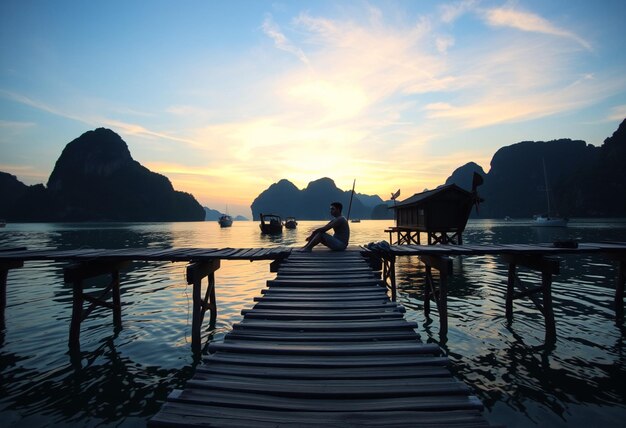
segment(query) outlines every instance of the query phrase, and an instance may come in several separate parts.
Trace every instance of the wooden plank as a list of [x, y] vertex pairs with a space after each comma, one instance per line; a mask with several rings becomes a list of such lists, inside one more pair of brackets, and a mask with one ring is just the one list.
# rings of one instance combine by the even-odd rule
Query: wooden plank
[[439, 365], [407, 366], [394, 367], [396, 366], [370, 367], [313, 368], [252, 366], [215, 362], [209, 364], [199, 365], [197, 369], [198, 373], [208, 374], [212, 373], [221, 374], [233, 374], [239, 376], [247, 376], [255, 378], [290, 379], [344, 379], [348, 380], [355, 379], [391, 379], [437, 377], [450, 377], [450, 372], [445, 366]]
[[243, 378], [236, 376], [221, 374], [213, 374], [209, 375], [198, 373], [186, 384], [190, 388], [202, 388], [206, 389], [268, 394], [274, 396], [283, 396], [308, 398], [343, 399], [420, 396], [460, 395], [470, 393], [469, 387], [451, 377], [434, 377], [393, 379], [381, 378], [338, 380], [330, 379], [301, 379]]
[[207, 403], [246, 408], [285, 410], [312, 411], [318, 412], [323, 408], [325, 412], [334, 411], [367, 412], [390, 410], [423, 410], [438, 411], [467, 409], [472, 410], [482, 410], [482, 404], [474, 397], [461, 395], [391, 397], [362, 399], [353, 399], [347, 398], [339, 400], [319, 398], [315, 399], [286, 396], [275, 396], [264, 394], [248, 392], [216, 390], [201, 388], [190, 388], [181, 392], [178, 397], [170, 398], [170, 401], [197, 403]]
[[355, 309], [387, 309], [400, 310], [404, 307], [390, 301], [374, 302], [368, 301], [364, 302], [360, 301], [355, 302], [339, 301], [295, 302], [296, 301], [286, 302], [279, 302], [261, 301], [254, 305], [253, 310], [260, 309], [301, 309], [305, 310], [309, 309], [318, 310], [332, 310]]
[[384, 344], [356, 343], [350, 343], [340, 344], [334, 343], [330, 345], [324, 342], [316, 343], [303, 342], [302, 344], [286, 343], [277, 342], [273, 343], [252, 343], [248, 342], [242, 343], [233, 340], [228, 342], [218, 343], [211, 343], [209, 346], [209, 352], [234, 352], [289, 355], [306, 355], [310, 356], [321, 355], [366, 355], [370, 356], [375, 355], [422, 354], [437, 354], [440, 348], [436, 345], [418, 343], [408, 344], [404, 341], [400, 342], [385, 342]]
[[301, 332], [301, 331], [289, 333], [279, 330], [239, 329], [232, 331], [225, 336], [225, 339], [244, 340], [273, 341], [319, 341], [335, 342], [360, 341], [410, 340], [415, 341], [418, 337], [414, 331], [409, 329], [394, 331], [367, 331], [357, 332], [353, 331], [347, 332], [343, 331], [337, 332]]
[[[253, 300], [257, 302], [289, 302], [293, 301], [298, 302], [327, 302], [339, 300], [336, 295], [330, 295], [309, 294], [303, 295], [291, 294], [286, 296], [267, 294], [262, 297], [254, 297]], [[353, 295], [355, 294], [349, 294], [348, 296], [340, 300], [354, 302], [359, 301], [371, 301], [384, 302], [389, 301], [389, 298], [383, 294], [378, 295], [364, 294]]]
[[217, 352], [205, 358], [204, 363], [211, 364], [215, 362], [242, 365], [277, 367], [324, 368], [350, 368], [365, 367], [369, 368], [386, 367], [422, 366], [440, 365], [444, 366], [449, 364], [448, 358], [440, 356], [435, 356], [428, 354], [421, 355], [401, 354], [387, 355], [385, 359], [377, 355], [341, 355], [337, 356], [319, 355], [291, 355], [269, 354], [248, 354], [224, 352]]
[[358, 320], [388, 318], [402, 318], [402, 313], [395, 311], [384, 312], [367, 310], [353, 310], [331, 311], [307, 311], [305, 314], [304, 311], [265, 310], [247, 310], [245, 309], [240, 312], [248, 318], [252, 318], [272, 320], [334, 320], [338, 322], [343, 322], [347, 320]]
[[263, 320], [250, 318], [246, 318], [239, 323], [233, 325], [234, 330], [240, 328], [275, 329], [289, 331], [314, 331], [318, 332], [333, 331], [357, 331], [364, 330], [368, 331], [388, 329], [392, 329], [417, 328], [416, 322], [409, 322], [404, 319], [388, 319], [355, 321], [347, 321], [342, 323], [338, 323], [334, 321], [326, 321], [322, 320], [316, 321], [304, 321], [300, 322], [294, 321], [287, 323], [283, 321], [269, 320]]
[[308, 294], [315, 293], [322, 293], [329, 294], [333, 293], [337, 294], [368, 293], [376, 294], [381, 292], [386, 293], [386, 288], [380, 285], [375, 285], [347, 287], [340, 286], [338, 287], [318, 287], [308, 286], [304, 287], [286, 286], [281, 285], [261, 290], [261, 293], [265, 295], [283, 293], [304, 293]]
[[299, 282], [303, 281], [324, 282], [329, 282], [333, 283], [338, 282], [371, 281], [380, 280], [380, 275], [376, 276], [372, 273], [364, 274], [355, 274], [351, 273], [347, 274], [321, 275], [310, 275], [306, 274], [294, 275], [284, 275], [279, 272], [275, 280], [284, 281], [288, 281]]
[[288, 287], [303, 286], [309, 287], [338, 286], [371, 286], [380, 285], [382, 281], [375, 279], [351, 279], [329, 280], [324, 280], [308, 279], [304, 280], [298, 279], [276, 279], [267, 281], [267, 286], [272, 287], [279, 287], [284, 286]]
[[[278, 426], [294, 426], [306, 428], [333, 427], [413, 427], [417, 428], [426, 427], [456, 427], [479, 428], [490, 427], [478, 411], [472, 410], [430, 411], [405, 411], [347, 412], [343, 411], [325, 412], [314, 412], [258, 409], [246, 407], [244, 411], [236, 407], [222, 406], [203, 403], [202, 404], [173, 401], [165, 404], [161, 412], [149, 421], [149, 426], [193, 426], [204, 425], [210, 420], [212, 425], [224, 427], [267, 428], [274, 428]], [[181, 400], [180, 393], [172, 396], [172, 400]]]

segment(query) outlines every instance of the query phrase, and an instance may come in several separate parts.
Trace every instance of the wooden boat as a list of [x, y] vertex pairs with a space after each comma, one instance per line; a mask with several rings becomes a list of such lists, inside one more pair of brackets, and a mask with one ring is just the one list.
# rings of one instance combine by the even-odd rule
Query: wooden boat
[[295, 218], [296, 217], [286, 217], [285, 221], [284, 222], [284, 227], [287, 229], [295, 229], [297, 226], [297, 222]]
[[227, 227], [231, 227], [233, 222], [232, 217], [226, 214], [223, 214], [218, 220], [218, 222], [222, 228]]
[[360, 219], [356, 218], [351, 220], [349, 220], [353, 223], [360, 223], [361, 221]]
[[262, 233], [267, 234], [278, 234], [282, 233], [283, 226], [281, 217], [277, 215], [271, 214], [260, 214], [261, 224], [259, 225]]

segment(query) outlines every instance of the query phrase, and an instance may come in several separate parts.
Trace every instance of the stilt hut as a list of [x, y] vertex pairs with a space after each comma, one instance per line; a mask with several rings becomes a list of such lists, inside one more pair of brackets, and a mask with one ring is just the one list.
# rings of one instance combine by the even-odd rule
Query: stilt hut
[[483, 201], [478, 196], [475, 189], [477, 185], [475, 180], [472, 193], [454, 184], [442, 186], [436, 189], [419, 193], [391, 207], [395, 212], [396, 226], [388, 229], [391, 244], [421, 244], [420, 233], [425, 232], [428, 244], [462, 244], [462, 233], [466, 226], [472, 207]]

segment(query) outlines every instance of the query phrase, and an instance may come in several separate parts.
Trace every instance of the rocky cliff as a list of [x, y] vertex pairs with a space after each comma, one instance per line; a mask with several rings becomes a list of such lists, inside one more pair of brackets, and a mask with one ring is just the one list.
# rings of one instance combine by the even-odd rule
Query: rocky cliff
[[[281, 217], [292, 216], [302, 220], [320, 220], [329, 218], [329, 206], [331, 202], [337, 201], [342, 203], [344, 207], [343, 214], [347, 216], [351, 193], [351, 190], [344, 191], [338, 188], [331, 178], [322, 178], [309, 183], [305, 189], [300, 190], [292, 183], [285, 179], [273, 184], [259, 195], [253, 202], [251, 206], [254, 220], [259, 220], [259, 213], [280, 215]], [[350, 217], [366, 219], [371, 217], [372, 208], [363, 204], [355, 194], [352, 204]], [[373, 197], [367, 195], [369, 204], [377, 200]]]
[[126, 144], [119, 135], [108, 129], [100, 128], [86, 133], [66, 145], [50, 176], [46, 188], [42, 185], [28, 187], [19, 200], [13, 201], [8, 218], [14, 221], [199, 221], [204, 219], [204, 210], [191, 194], [175, 191], [168, 178], [162, 175], [152, 172], [133, 159]]

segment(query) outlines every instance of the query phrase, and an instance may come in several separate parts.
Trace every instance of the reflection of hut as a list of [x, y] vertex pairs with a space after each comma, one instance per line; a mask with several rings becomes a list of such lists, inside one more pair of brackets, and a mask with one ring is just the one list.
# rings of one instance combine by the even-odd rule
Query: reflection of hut
[[[472, 207], [477, 201], [481, 201], [475, 192], [469, 192], [453, 184], [416, 194], [392, 207], [395, 211], [396, 226], [385, 230], [390, 236], [390, 243], [395, 244], [420, 244], [420, 232], [427, 233], [427, 244], [462, 244], [462, 235], [469, 217]], [[397, 239], [392, 239], [395, 233]]]

